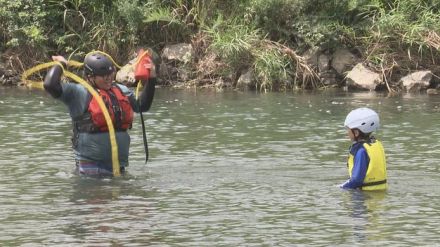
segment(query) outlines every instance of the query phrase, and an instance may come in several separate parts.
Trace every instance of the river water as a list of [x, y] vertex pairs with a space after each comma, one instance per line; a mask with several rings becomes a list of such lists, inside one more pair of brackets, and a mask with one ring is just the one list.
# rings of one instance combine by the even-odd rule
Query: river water
[[[151, 160], [145, 165], [139, 115], [131, 132], [132, 140], [130, 162], [127, 176], [113, 179], [88, 179], [77, 177], [73, 172], [73, 156], [70, 145], [70, 120], [64, 106], [41, 91], [0, 88], [0, 246], [434, 246], [440, 244], [440, 178], [439, 127], [440, 96], [416, 95], [405, 95], [394, 97], [373, 93], [355, 93], [326, 91], [315, 93], [293, 93], [217, 92], [206, 90], [180, 90], [158, 89], [151, 112], [145, 114]], [[383, 141], [387, 153], [389, 189], [386, 193], [367, 193], [341, 190], [336, 186], [347, 179], [346, 163], [347, 151], [350, 143], [342, 125], [348, 111], [361, 106], [368, 106], [378, 111], [383, 125], [376, 137]]]

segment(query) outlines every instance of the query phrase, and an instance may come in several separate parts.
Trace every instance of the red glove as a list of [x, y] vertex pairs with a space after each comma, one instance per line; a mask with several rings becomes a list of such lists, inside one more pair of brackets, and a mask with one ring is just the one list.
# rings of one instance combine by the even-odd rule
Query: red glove
[[152, 61], [150, 55], [147, 50], [146, 52], [142, 49], [141, 49], [138, 54], [137, 63], [136, 62], [135, 67], [134, 74], [135, 80], [148, 80], [150, 76], [150, 70], [153, 65], [152, 66]]

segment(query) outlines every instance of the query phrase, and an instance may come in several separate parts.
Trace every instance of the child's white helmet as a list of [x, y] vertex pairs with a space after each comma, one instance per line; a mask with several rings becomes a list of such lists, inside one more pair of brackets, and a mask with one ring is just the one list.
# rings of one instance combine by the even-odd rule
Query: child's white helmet
[[344, 126], [350, 129], [358, 129], [362, 132], [366, 134], [375, 131], [379, 128], [380, 125], [379, 118], [378, 114], [374, 111], [368, 108], [362, 107], [364, 108], [359, 108], [351, 111], [347, 116], [344, 123]]

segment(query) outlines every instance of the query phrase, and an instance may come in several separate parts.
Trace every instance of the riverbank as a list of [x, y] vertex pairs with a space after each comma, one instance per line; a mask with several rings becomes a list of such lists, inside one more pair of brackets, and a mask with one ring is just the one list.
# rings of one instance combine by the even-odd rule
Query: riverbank
[[63, 2], [56, 4], [46, 4], [43, 0], [5, 2], [0, 14], [0, 55], [4, 68], [0, 68], [2, 84], [9, 85], [16, 83], [17, 75], [29, 68], [48, 60], [51, 55], [58, 54], [79, 61], [91, 50], [100, 50], [110, 54], [119, 64], [126, 64], [136, 47], [151, 47], [161, 55], [162, 60], [160, 76], [162, 85], [177, 87], [209, 87], [264, 91], [284, 91], [335, 87], [365, 90], [387, 91], [394, 93], [437, 89], [440, 59], [440, 8], [436, 3], [399, 0], [393, 2], [372, 0], [354, 1], [259, 0], [251, 1], [159, 1], [135, 2], [126, 0]]
[[[299, 68], [282, 86], [273, 86], [269, 91], [282, 91], [294, 89], [312, 89], [341, 88], [341, 90], [356, 90], [387, 91], [391, 93], [426, 91], [435, 95], [439, 86], [439, 78], [432, 70], [426, 69], [414, 71], [410, 71], [405, 74], [399, 71], [398, 75], [393, 75], [387, 78], [385, 70], [379, 71], [371, 65], [371, 61], [366, 61], [359, 48], [355, 49], [350, 49], [342, 47], [331, 50], [327, 50], [316, 48], [308, 50], [299, 56], [287, 47], [285, 52], [291, 54], [297, 61]], [[159, 85], [177, 88], [202, 88], [206, 87], [219, 89], [260, 90], [255, 73], [252, 68], [244, 69], [235, 74], [224, 74], [218, 73], [228, 65], [211, 53], [200, 53], [198, 47], [190, 43], [181, 43], [166, 46], [156, 55], [160, 58]], [[22, 67], [13, 66], [16, 55], [11, 55], [0, 62], [0, 85], [5, 86], [27, 86], [25, 82], [21, 82]], [[135, 86], [132, 65], [134, 61], [133, 59], [125, 63], [116, 75], [116, 82], [130, 86]], [[40, 80], [44, 76], [44, 72], [39, 75]], [[268, 87], [263, 90], [268, 91]]]

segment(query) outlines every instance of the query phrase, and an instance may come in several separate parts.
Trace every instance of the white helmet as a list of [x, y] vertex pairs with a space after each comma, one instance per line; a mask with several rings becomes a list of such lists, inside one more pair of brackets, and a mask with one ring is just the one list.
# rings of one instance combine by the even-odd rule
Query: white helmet
[[344, 125], [346, 127], [350, 129], [358, 129], [362, 132], [366, 134], [370, 133], [377, 130], [378, 129], [380, 125], [379, 118], [378, 114], [374, 111], [368, 108], [363, 107], [365, 108], [359, 108], [352, 111], [348, 114], [345, 120]]

